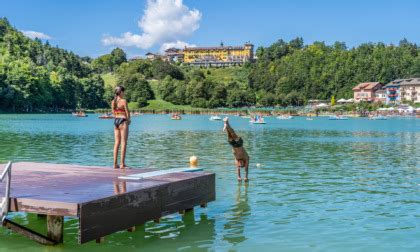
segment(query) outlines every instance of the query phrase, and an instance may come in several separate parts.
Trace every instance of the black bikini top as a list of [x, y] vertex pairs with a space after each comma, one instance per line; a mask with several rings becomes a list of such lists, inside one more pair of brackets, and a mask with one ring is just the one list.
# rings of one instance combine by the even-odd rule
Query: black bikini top
[[243, 142], [242, 138], [240, 138], [237, 140], [233, 139], [227, 142], [233, 147], [236, 148], [242, 147], [243, 146]]

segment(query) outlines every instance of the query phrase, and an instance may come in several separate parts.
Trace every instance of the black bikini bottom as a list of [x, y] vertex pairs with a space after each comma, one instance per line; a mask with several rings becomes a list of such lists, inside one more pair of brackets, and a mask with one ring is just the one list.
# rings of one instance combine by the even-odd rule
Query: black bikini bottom
[[118, 129], [120, 125], [126, 121], [126, 119], [124, 118], [115, 118], [114, 120], [114, 124], [115, 128], [116, 128]]

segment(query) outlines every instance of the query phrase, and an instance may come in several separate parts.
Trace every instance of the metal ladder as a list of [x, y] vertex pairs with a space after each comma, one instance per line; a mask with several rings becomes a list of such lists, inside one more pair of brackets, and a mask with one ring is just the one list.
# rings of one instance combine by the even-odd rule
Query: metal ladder
[[4, 222], [7, 216], [9, 209], [10, 195], [11, 175], [12, 162], [10, 161], [9, 161], [2, 172], [0, 176], [0, 182], [2, 182], [6, 179], [6, 185], [5, 194], [1, 201], [0, 205], [1, 213], [0, 211], [1, 223], [3, 223]]

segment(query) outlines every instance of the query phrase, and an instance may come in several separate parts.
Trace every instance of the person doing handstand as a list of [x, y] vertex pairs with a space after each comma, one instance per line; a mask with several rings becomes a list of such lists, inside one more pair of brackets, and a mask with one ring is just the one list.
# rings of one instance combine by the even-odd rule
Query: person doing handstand
[[227, 131], [228, 143], [232, 146], [233, 152], [233, 154], [235, 158], [235, 162], [237, 169], [237, 171], [238, 181], [242, 181], [240, 168], [244, 168], [245, 170], [245, 177], [244, 181], [247, 182], [249, 181], [248, 176], [249, 161], [249, 157], [244, 147], [243, 146], [243, 139], [237, 135], [233, 129], [230, 125], [228, 121], [228, 117], [225, 117], [223, 121], [224, 121], [224, 127], [223, 131]]

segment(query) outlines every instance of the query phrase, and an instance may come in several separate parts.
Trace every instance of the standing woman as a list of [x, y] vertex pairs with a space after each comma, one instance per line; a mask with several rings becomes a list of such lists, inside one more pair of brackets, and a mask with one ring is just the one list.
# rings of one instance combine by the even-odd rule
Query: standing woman
[[[115, 96], [111, 104], [112, 109], [114, 117], [114, 133], [115, 137], [114, 154], [114, 168], [126, 168], [125, 159], [127, 142], [129, 129], [129, 125], [131, 121], [130, 118], [130, 114], [128, 109], [127, 102], [124, 98], [124, 92], [125, 90], [123, 86], [117, 86], [115, 89]], [[120, 166], [118, 166], [118, 152], [121, 144], [121, 155]]]

